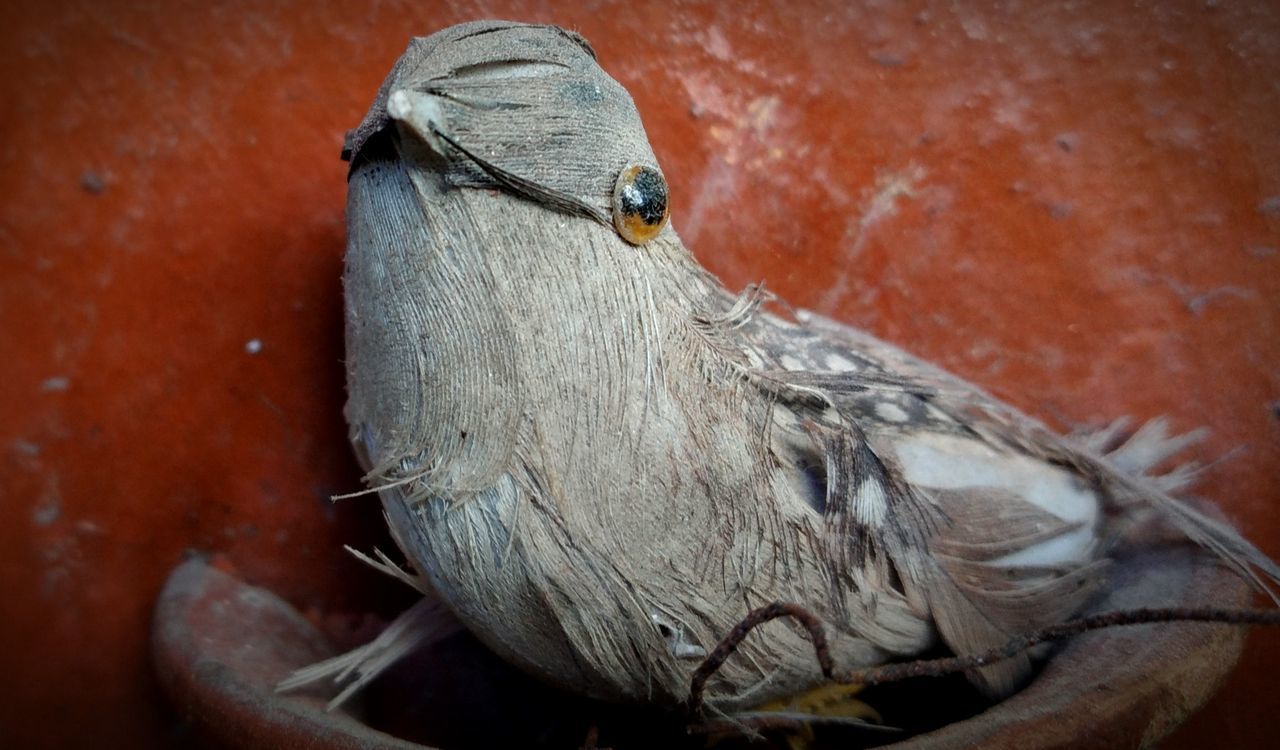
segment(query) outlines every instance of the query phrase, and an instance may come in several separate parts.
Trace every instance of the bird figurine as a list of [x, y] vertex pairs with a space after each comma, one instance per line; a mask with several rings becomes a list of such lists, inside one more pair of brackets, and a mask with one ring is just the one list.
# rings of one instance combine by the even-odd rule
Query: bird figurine
[[[957, 654], [977, 653], [1074, 616], [1105, 583], [1110, 556], [1135, 518], [1158, 517], [1271, 594], [1280, 568], [1229, 526], [1174, 496], [1195, 477], [1192, 467], [1155, 472], [1197, 435], [1171, 435], [1163, 421], [1066, 438], [957, 377], [853, 328], [779, 303], [759, 285], [732, 293], [698, 263], [669, 223], [668, 188], [629, 93], [602, 70], [589, 43], [572, 31], [550, 26], [488, 21], [459, 25], [410, 42], [344, 149], [350, 163], [345, 281], [349, 435], [412, 571], [397, 570], [385, 556], [370, 561], [418, 586], [425, 597], [372, 644], [297, 674], [287, 687], [330, 675], [357, 675], [344, 697], [419, 643], [463, 626], [501, 657], [550, 683], [599, 699], [678, 705], [689, 700], [692, 673], [751, 610], [772, 602], [794, 602], [822, 623], [835, 667], [851, 669], [911, 658], [941, 646]], [[810, 691], [824, 682], [806, 629], [784, 619], [762, 624], [705, 683], [705, 705], [719, 712], [739, 711]], [[966, 673], [992, 699], [1008, 695], [1028, 680], [1034, 657], [1024, 653]]]

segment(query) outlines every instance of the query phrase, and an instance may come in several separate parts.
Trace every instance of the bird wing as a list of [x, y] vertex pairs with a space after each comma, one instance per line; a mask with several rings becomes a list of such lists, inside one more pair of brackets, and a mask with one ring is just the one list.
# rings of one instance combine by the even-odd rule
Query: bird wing
[[[843, 547], [832, 551], [833, 564], [876, 569], [931, 617], [941, 636], [956, 653], [976, 653], [1005, 643], [1014, 637], [1066, 619], [1081, 609], [1102, 584], [1107, 564], [1101, 540], [1108, 535], [1111, 520], [1145, 510], [1155, 511], [1192, 539], [1213, 551], [1272, 597], [1280, 568], [1228, 526], [1169, 494], [1190, 480], [1189, 470], [1156, 477], [1148, 474], [1198, 436], [1170, 437], [1159, 420], [1125, 438], [1119, 425], [1079, 439], [1064, 437], [960, 379], [868, 334], [801, 310], [793, 322], [769, 313], [740, 315], [732, 321], [760, 383], [808, 433], [825, 458], [826, 501], [823, 511]], [[1030, 661], [1025, 655], [969, 674], [977, 686], [997, 698], [1015, 690], [1030, 672]]]

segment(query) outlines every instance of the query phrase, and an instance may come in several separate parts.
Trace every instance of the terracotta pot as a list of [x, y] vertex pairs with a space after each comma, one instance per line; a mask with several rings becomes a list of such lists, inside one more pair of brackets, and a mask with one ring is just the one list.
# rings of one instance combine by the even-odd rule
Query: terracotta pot
[[[453, 638], [381, 677], [363, 704], [355, 700], [332, 712], [324, 706], [339, 690], [327, 680], [283, 695], [275, 691], [282, 679], [336, 653], [317, 629], [281, 599], [194, 558], [180, 565], [168, 580], [157, 605], [153, 639], [154, 659], [167, 692], [203, 735], [235, 747], [388, 748], [527, 746], [577, 746], [591, 732], [609, 747], [702, 746], [697, 737], [686, 737], [685, 718], [575, 699], [544, 687], [483, 652], [483, 647]], [[818, 735], [822, 739], [908, 750], [972, 747], [1020, 749], [1150, 747], [1207, 700], [1233, 666], [1244, 641], [1240, 628], [1208, 624], [1162, 624], [1108, 629], [1078, 636], [1058, 646], [1036, 678], [1024, 689], [995, 706], [964, 708], [968, 685], [937, 688], [938, 678], [912, 681], [894, 693], [867, 691], [863, 695], [897, 725], [889, 710], [920, 727], [920, 712], [952, 713], [954, 721], [895, 742], [898, 732], [860, 730]], [[1205, 554], [1183, 545], [1122, 557], [1112, 571], [1107, 594], [1092, 606], [1095, 613], [1213, 600], [1224, 608], [1246, 604], [1249, 588]]]

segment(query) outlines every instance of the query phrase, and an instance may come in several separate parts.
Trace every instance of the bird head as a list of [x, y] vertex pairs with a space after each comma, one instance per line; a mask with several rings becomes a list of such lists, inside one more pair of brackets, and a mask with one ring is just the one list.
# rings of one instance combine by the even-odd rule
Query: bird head
[[556, 27], [483, 20], [454, 27], [428, 37], [415, 39], [385, 80], [372, 107], [360, 126], [349, 134], [344, 153], [355, 171], [376, 150], [392, 145], [399, 154], [449, 188], [498, 191], [568, 217], [590, 221], [631, 244], [643, 245], [659, 236], [667, 225], [668, 189], [629, 93], [600, 67], [588, 42], [576, 33]]

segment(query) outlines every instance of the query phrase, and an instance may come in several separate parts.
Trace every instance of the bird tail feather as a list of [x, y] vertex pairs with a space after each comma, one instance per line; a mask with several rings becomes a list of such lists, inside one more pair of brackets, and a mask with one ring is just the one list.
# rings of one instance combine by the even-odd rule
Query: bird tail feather
[[1080, 440], [1083, 445], [1104, 454], [1109, 477], [1116, 489], [1112, 497], [1125, 509], [1148, 508], [1190, 539], [1213, 553], [1275, 603], [1280, 606], [1280, 567], [1227, 522], [1212, 517], [1171, 493], [1189, 485], [1201, 469], [1193, 464], [1185, 464], [1163, 473], [1156, 472], [1167, 460], [1190, 445], [1200, 441], [1207, 433], [1204, 429], [1172, 436], [1165, 419], [1155, 419], [1143, 425], [1126, 439], [1117, 440], [1127, 425], [1119, 421]]

